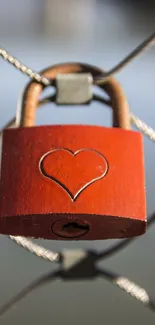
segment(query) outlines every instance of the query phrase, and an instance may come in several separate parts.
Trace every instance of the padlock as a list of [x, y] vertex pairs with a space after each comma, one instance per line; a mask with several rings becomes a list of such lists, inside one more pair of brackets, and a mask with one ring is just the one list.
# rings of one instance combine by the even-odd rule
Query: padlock
[[[35, 114], [43, 86], [35, 82], [30, 82], [24, 93], [19, 128], [4, 130], [3, 138], [2, 161], [0, 191], [0, 233], [10, 235], [59, 240], [94, 240], [137, 236], [144, 233], [146, 228], [146, 211], [144, 165], [142, 136], [139, 132], [130, 130], [130, 120], [127, 102], [122, 90], [115, 78], [110, 78], [100, 87], [109, 95], [113, 111], [113, 127], [106, 127], [86, 125], [60, 125], [34, 126]], [[42, 71], [43, 75], [55, 80], [58, 75], [88, 73], [94, 78], [98, 74], [104, 73], [100, 69], [87, 65], [70, 63], [54, 66]]]

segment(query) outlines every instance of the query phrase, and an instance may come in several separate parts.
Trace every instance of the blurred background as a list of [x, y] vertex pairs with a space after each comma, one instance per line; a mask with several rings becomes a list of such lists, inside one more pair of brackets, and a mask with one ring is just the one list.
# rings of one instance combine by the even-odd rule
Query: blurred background
[[[117, 63], [155, 30], [155, 1], [113, 0], [41, 0], [35, 1], [13, 0], [0, 0], [0, 41], [1, 45], [31, 68], [38, 71], [52, 64], [69, 61], [79, 61], [96, 65], [107, 70]], [[97, 279], [93, 281], [64, 282], [58, 281], [49, 283], [30, 294], [23, 300], [0, 321], [5, 325], [22, 323], [24, 325], [31, 323], [38, 324], [82, 324], [116, 324], [154, 324], [155, 315], [104, 279]], [[4, 236], [0, 236], [0, 306], [38, 277], [49, 271], [54, 270], [58, 267], [36, 257], [17, 246]], [[131, 111], [155, 129], [155, 47], [140, 56], [116, 76], [122, 85], [129, 101]], [[149, 294], [155, 297], [155, 259], [154, 255], [155, 237], [155, 226], [151, 227], [145, 235], [133, 242], [130, 246], [99, 265], [128, 277], [148, 290]], [[111, 111], [94, 102], [89, 107], [72, 107], [62, 108], [49, 104], [39, 111], [37, 115], [37, 124], [85, 123], [100, 125], [110, 125], [111, 119]], [[15, 114], [18, 99], [29, 78], [1, 59], [0, 64], [0, 128]], [[147, 203], [148, 216], [155, 210], [154, 196], [155, 192], [155, 155], [154, 144], [149, 140], [144, 138], [145, 152]], [[66, 242], [44, 241], [38, 240], [37, 242], [56, 251], [66, 248], [86, 248], [100, 250], [109, 246], [116, 241], [84, 242]]]

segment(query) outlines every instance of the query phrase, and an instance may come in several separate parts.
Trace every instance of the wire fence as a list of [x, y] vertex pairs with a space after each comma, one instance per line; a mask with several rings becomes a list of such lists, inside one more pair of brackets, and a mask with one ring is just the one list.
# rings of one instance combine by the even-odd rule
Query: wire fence
[[[49, 281], [52, 281], [58, 277], [64, 280], [89, 279], [99, 276], [105, 278], [150, 309], [155, 312], [155, 301], [149, 295], [145, 289], [123, 276], [117, 274], [108, 270], [98, 269], [96, 263], [98, 260], [105, 259], [119, 252], [127, 246], [132, 243], [135, 238], [130, 238], [123, 240], [107, 249], [101, 252], [97, 252], [78, 250], [55, 252], [47, 249], [37, 244], [26, 238], [22, 237], [9, 236], [10, 239], [30, 252], [47, 261], [59, 263], [60, 267], [57, 272], [49, 273], [38, 279], [20, 292], [7, 303], [0, 308], [0, 318], [13, 307], [18, 302], [35, 289], [45, 284]], [[155, 42], [155, 33], [154, 33], [133, 51], [115, 67], [108, 72], [95, 78], [94, 83], [100, 85], [104, 83], [109, 78], [114, 74], [118, 72], [136, 57], [145, 50], [151, 47]], [[16, 67], [19, 70], [28, 75], [31, 79], [43, 84], [45, 87], [50, 85], [54, 82], [47, 78], [43, 77], [38, 73], [29, 68], [2, 48], [0, 48], [0, 56]], [[155, 131], [132, 113], [130, 116], [132, 124], [151, 140], [155, 142]], [[15, 125], [15, 116], [0, 131], [0, 137], [6, 127], [11, 127]], [[155, 212], [148, 219], [148, 229], [152, 226], [155, 221]], [[52, 96], [44, 99], [40, 103], [40, 105], [46, 102], [54, 100]], [[110, 102], [105, 103], [110, 105]]]

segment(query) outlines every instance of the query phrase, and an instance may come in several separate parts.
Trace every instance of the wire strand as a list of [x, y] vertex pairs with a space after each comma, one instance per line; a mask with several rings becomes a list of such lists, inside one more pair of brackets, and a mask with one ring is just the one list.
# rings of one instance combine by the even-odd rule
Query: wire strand
[[136, 284], [136, 283], [121, 275], [116, 274], [116, 273], [105, 270], [101, 270], [99, 273], [100, 276], [102, 277], [102, 276], [111, 282], [119, 288], [123, 290], [124, 292], [128, 294], [147, 307], [151, 310], [155, 312], [155, 301], [152, 299], [144, 288]]
[[61, 258], [61, 257], [60, 253], [54, 252], [39, 245], [32, 242], [31, 240], [24, 237], [18, 236], [9, 236], [10, 239], [14, 241], [15, 241], [15, 243], [21, 246], [25, 249], [39, 257], [40, 257], [47, 261], [52, 262], [59, 262]]
[[[95, 77], [94, 79], [94, 83], [98, 85], [102, 84], [109, 78], [113, 75], [119, 72], [126, 66], [134, 59], [146, 50], [153, 46], [155, 43], [155, 33], [154, 33], [145, 40], [128, 55], [118, 64], [111, 69], [107, 72], [106, 72], [101, 75]], [[47, 78], [42, 76], [38, 73], [34, 71], [30, 68], [24, 64], [15, 57], [11, 55], [8, 51], [1, 47], [0, 48], [0, 56], [5, 60], [11, 64], [17, 69], [31, 78], [31, 79], [43, 84], [43, 85], [47, 86], [51, 84], [51, 80]]]
[[30, 68], [28, 67], [24, 64], [20, 62], [17, 58], [13, 56], [6, 50], [2, 48], [0, 48], [0, 56], [5, 60], [11, 64], [17, 69], [21, 71], [23, 73], [30, 77], [31, 79], [43, 84], [43, 85], [47, 86], [50, 85], [50, 80], [47, 78], [42, 76], [38, 73], [34, 71]]
[[95, 83], [98, 85], [102, 85], [108, 79], [115, 74], [119, 72], [125, 67], [134, 59], [146, 50], [155, 45], [155, 33], [154, 33], [145, 40], [128, 55], [118, 64], [110, 70], [102, 75], [95, 78]]

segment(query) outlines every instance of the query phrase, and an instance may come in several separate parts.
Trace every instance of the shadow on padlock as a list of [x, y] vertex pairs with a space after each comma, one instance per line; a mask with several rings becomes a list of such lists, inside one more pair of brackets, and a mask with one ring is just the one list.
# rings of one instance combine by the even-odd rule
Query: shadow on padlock
[[[146, 228], [146, 217], [143, 153], [142, 140], [142, 135], [138, 132], [130, 130], [130, 121], [128, 107], [123, 91], [116, 80], [111, 77], [100, 87], [109, 95], [113, 111], [113, 127], [107, 127], [84, 125], [68, 125], [34, 126], [35, 115], [43, 85], [31, 81], [24, 92], [19, 124], [18, 128], [5, 130], [3, 136], [3, 143], [0, 194], [0, 233], [9, 235], [48, 239], [69, 240], [92, 240], [129, 237], [140, 235], [144, 233]], [[99, 69], [88, 65], [78, 64], [62, 64], [45, 69], [42, 74], [54, 81], [57, 90], [56, 97], [57, 104], [79, 104], [79, 97], [81, 105], [90, 102], [93, 98], [91, 90], [93, 79], [97, 74], [104, 73]], [[17, 125], [19, 120], [17, 115]]]

